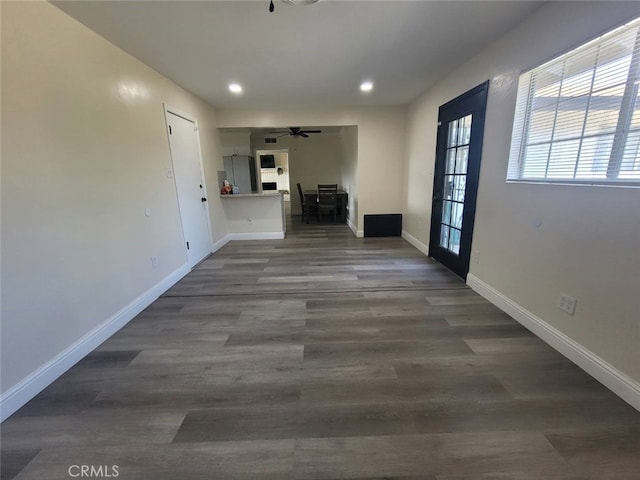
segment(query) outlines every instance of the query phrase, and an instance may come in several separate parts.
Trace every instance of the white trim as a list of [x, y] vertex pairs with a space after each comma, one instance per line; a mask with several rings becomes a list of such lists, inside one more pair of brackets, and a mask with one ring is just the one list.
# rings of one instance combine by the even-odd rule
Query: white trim
[[186, 263], [145, 292], [133, 300], [123, 308], [23, 379], [0, 396], [0, 421], [3, 421], [15, 412], [83, 358], [124, 326], [157, 299], [161, 295], [191, 271]]
[[626, 375], [585, 347], [518, 304], [475, 276], [469, 273], [467, 277], [467, 285], [475, 291], [512, 317], [560, 353], [566, 357], [625, 401], [640, 411], [640, 384]]
[[229, 240], [264, 240], [285, 239], [285, 232], [257, 232], [255, 233], [230, 233], [225, 237]]
[[230, 240], [227, 235], [225, 236], [214, 243], [212, 245], [212, 253], [216, 252], [227, 244]]
[[420, 241], [415, 237], [407, 232], [403, 228], [401, 236], [421, 252], [425, 255], [428, 256], [429, 249], [428, 245], [427, 245]]
[[358, 237], [358, 232], [356, 227], [351, 220], [351, 218], [348, 218], [347, 220], [347, 224], [348, 226], [352, 231], [355, 236]]

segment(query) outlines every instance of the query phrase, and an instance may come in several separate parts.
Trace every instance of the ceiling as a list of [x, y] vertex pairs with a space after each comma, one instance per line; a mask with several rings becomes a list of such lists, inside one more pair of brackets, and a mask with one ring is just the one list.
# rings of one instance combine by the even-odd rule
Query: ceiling
[[[314, 5], [298, 6], [275, 0], [275, 12], [268, 13], [268, 0], [252, 1], [74, 1], [51, 2], [105, 38], [214, 106], [221, 108], [261, 108], [407, 104], [429, 86], [512, 28], [545, 2], [538, 1], [492, 1], [322, 0]], [[359, 86], [365, 79], [374, 82], [374, 90], [367, 94], [360, 93]], [[237, 96], [228, 91], [229, 82], [239, 82], [243, 87], [243, 93]]]

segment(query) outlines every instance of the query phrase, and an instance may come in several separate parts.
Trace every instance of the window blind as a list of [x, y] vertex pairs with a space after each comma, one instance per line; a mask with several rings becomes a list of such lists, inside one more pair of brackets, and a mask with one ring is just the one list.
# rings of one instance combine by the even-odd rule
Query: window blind
[[640, 184], [640, 102], [638, 98], [640, 78], [640, 22], [639, 18], [521, 75], [519, 81], [507, 177], [507, 181], [519, 181], [604, 184]]

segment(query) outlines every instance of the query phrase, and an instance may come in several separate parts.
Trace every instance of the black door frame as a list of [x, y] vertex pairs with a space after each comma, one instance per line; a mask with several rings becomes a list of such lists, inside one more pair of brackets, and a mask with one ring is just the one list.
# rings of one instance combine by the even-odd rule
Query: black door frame
[[[478, 185], [482, 152], [486, 108], [489, 84], [488, 80], [439, 107], [436, 152], [436, 161], [434, 171], [431, 223], [429, 250], [429, 255], [447, 267], [465, 280], [469, 270]], [[472, 121], [469, 151], [464, 206], [462, 220], [462, 230], [460, 242], [460, 250], [458, 255], [439, 245], [441, 229], [444, 174], [445, 176], [448, 126], [449, 122], [472, 113]]]

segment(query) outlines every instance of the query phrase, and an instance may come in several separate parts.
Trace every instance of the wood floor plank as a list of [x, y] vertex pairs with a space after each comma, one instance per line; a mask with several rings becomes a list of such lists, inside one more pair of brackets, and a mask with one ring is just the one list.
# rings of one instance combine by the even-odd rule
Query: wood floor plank
[[[130, 480], [174, 480], [178, 479], [203, 480], [292, 480], [294, 440], [276, 440], [274, 441], [258, 441], [224, 442], [157, 445], [151, 448], [136, 444], [116, 446], [59, 448], [43, 450], [32, 460], [16, 478], [16, 480], [38, 479], [57, 480], [67, 480], [71, 478], [68, 469], [70, 465], [118, 466], [118, 478]], [[113, 470], [108, 470], [114, 479]]]
[[442, 473], [474, 474], [497, 471], [511, 471], [516, 472], [531, 469], [550, 474], [548, 478], [553, 478], [553, 473], [567, 469], [565, 461], [541, 434], [525, 432], [498, 432], [488, 433], [401, 435], [337, 438], [299, 439], [296, 443], [294, 471], [297, 479], [354, 478], [370, 476], [435, 475]]
[[581, 464], [596, 468], [603, 465], [615, 464], [618, 471], [628, 474], [640, 472], [640, 426], [624, 426], [616, 428], [605, 428], [589, 430], [578, 430], [570, 428], [564, 431], [556, 430], [552, 433], [547, 433], [546, 437], [559, 453], [572, 464]]
[[431, 339], [427, 340], [387, 341], [367, 342], [345, 342], [337, 344], [329, 344], [317, 343], [305, 345], [304, 362], [310, 365], [337, 365], [359, 361], [369, 362], [374, 361], [388, 361], [412, 359], [434, 356], [442, 356], [466, 353], [470, 351], [464, 341], [457, 339]]
[[0, 463], [1, 479], [7, 479], [14, 478], [37, 456], [41, 449], [28, 448], [26, 449], [17, 449], [4, 446], [0, 452]]
[[16, 449], [55, 447], [61, 444], [70, 446], [91, 445], [110, 445], [133, 444], [153, 445], [171, 442], [184, 418], [184, 412], [176, 411], [150, 411], [143, 408], [121, 408], [112, 410], [96, 409], [88, 409], [77, 415], [59, 416], [17, 417], [2, 425], [3, 444]]

